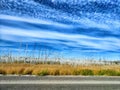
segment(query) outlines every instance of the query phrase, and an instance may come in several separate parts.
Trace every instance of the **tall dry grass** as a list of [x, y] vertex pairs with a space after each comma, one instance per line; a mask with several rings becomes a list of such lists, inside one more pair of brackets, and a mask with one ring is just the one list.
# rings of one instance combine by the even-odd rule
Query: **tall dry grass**
[[10, 74], [25, 75], [37, 75], [41, 76], [50, 75], [86, 75], [84, 76], [91, 75], [98, 75], [113, 76], [120, 76], [120, 65], [86, 65], [88, 66], [82, 65], [78, 65], [76, 66], [64, 64], [51, 64], [53, 65], [47, 64], [35, 64], [25, 63], [27, 64], [23, 63], [0, 63], [0, 74], [6, 75], [7, 73], [7, 75]]

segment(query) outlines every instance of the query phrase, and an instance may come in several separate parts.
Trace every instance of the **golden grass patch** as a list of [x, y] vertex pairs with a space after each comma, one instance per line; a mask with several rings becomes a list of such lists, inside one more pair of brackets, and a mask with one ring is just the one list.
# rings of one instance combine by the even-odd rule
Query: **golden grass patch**
[[86, 65], [88, 66], [82, 65], [78, 65], [76, 66], [64, 64], [65, 65], [61, 64], [51, 64], [53, 65], [47, 64], [35, 64], [25, 63], [27, 64], [21, 63], [0, 63], [0, 74], [4, 74], [2, 75], [9, 74], [25, 75], [38, 75], [42, 76], [49, 75], [86, 75], [84, 76], [89, 75], [99, 75], [114, 76], [120, 76], [120, 65]]

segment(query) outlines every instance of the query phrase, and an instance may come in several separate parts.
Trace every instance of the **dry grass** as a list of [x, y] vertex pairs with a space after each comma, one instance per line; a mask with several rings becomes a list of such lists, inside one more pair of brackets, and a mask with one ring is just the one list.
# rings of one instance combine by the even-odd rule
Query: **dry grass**
[[0, 74], [7, 75], [5, 74], [10, 74], [25, 75], [38, 75], [42, 76], [49, 75], [98, 75], [113, 76], [120, 76], [120, 65], [90, 65], [86, 66], [80, 65], [76, 66], [68, 65], [52, 64], [54, 65], [46, 64], [32, 64], [16, 63], [0, 63]]

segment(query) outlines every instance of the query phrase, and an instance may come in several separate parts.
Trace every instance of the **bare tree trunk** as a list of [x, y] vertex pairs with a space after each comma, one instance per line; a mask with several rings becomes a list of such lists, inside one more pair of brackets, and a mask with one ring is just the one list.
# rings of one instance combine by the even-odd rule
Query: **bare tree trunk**
[[25, 53], [25, 57], [24, 60], [25, 58], [24, 63], [25, 63], [28, 58], [27, 55], [28, 44], [26, 43]]

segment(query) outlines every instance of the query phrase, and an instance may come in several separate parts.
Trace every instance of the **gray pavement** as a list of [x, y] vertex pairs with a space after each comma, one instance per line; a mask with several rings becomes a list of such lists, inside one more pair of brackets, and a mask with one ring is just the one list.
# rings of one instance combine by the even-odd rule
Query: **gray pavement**
[[43, 77], [39, 76], [41, 77], [35, 76], [0, 76], [0, 90], [120, 90], [120, 77], [108, 77], [90, 76], [84, 77], [86, 76], [45, 76]]

